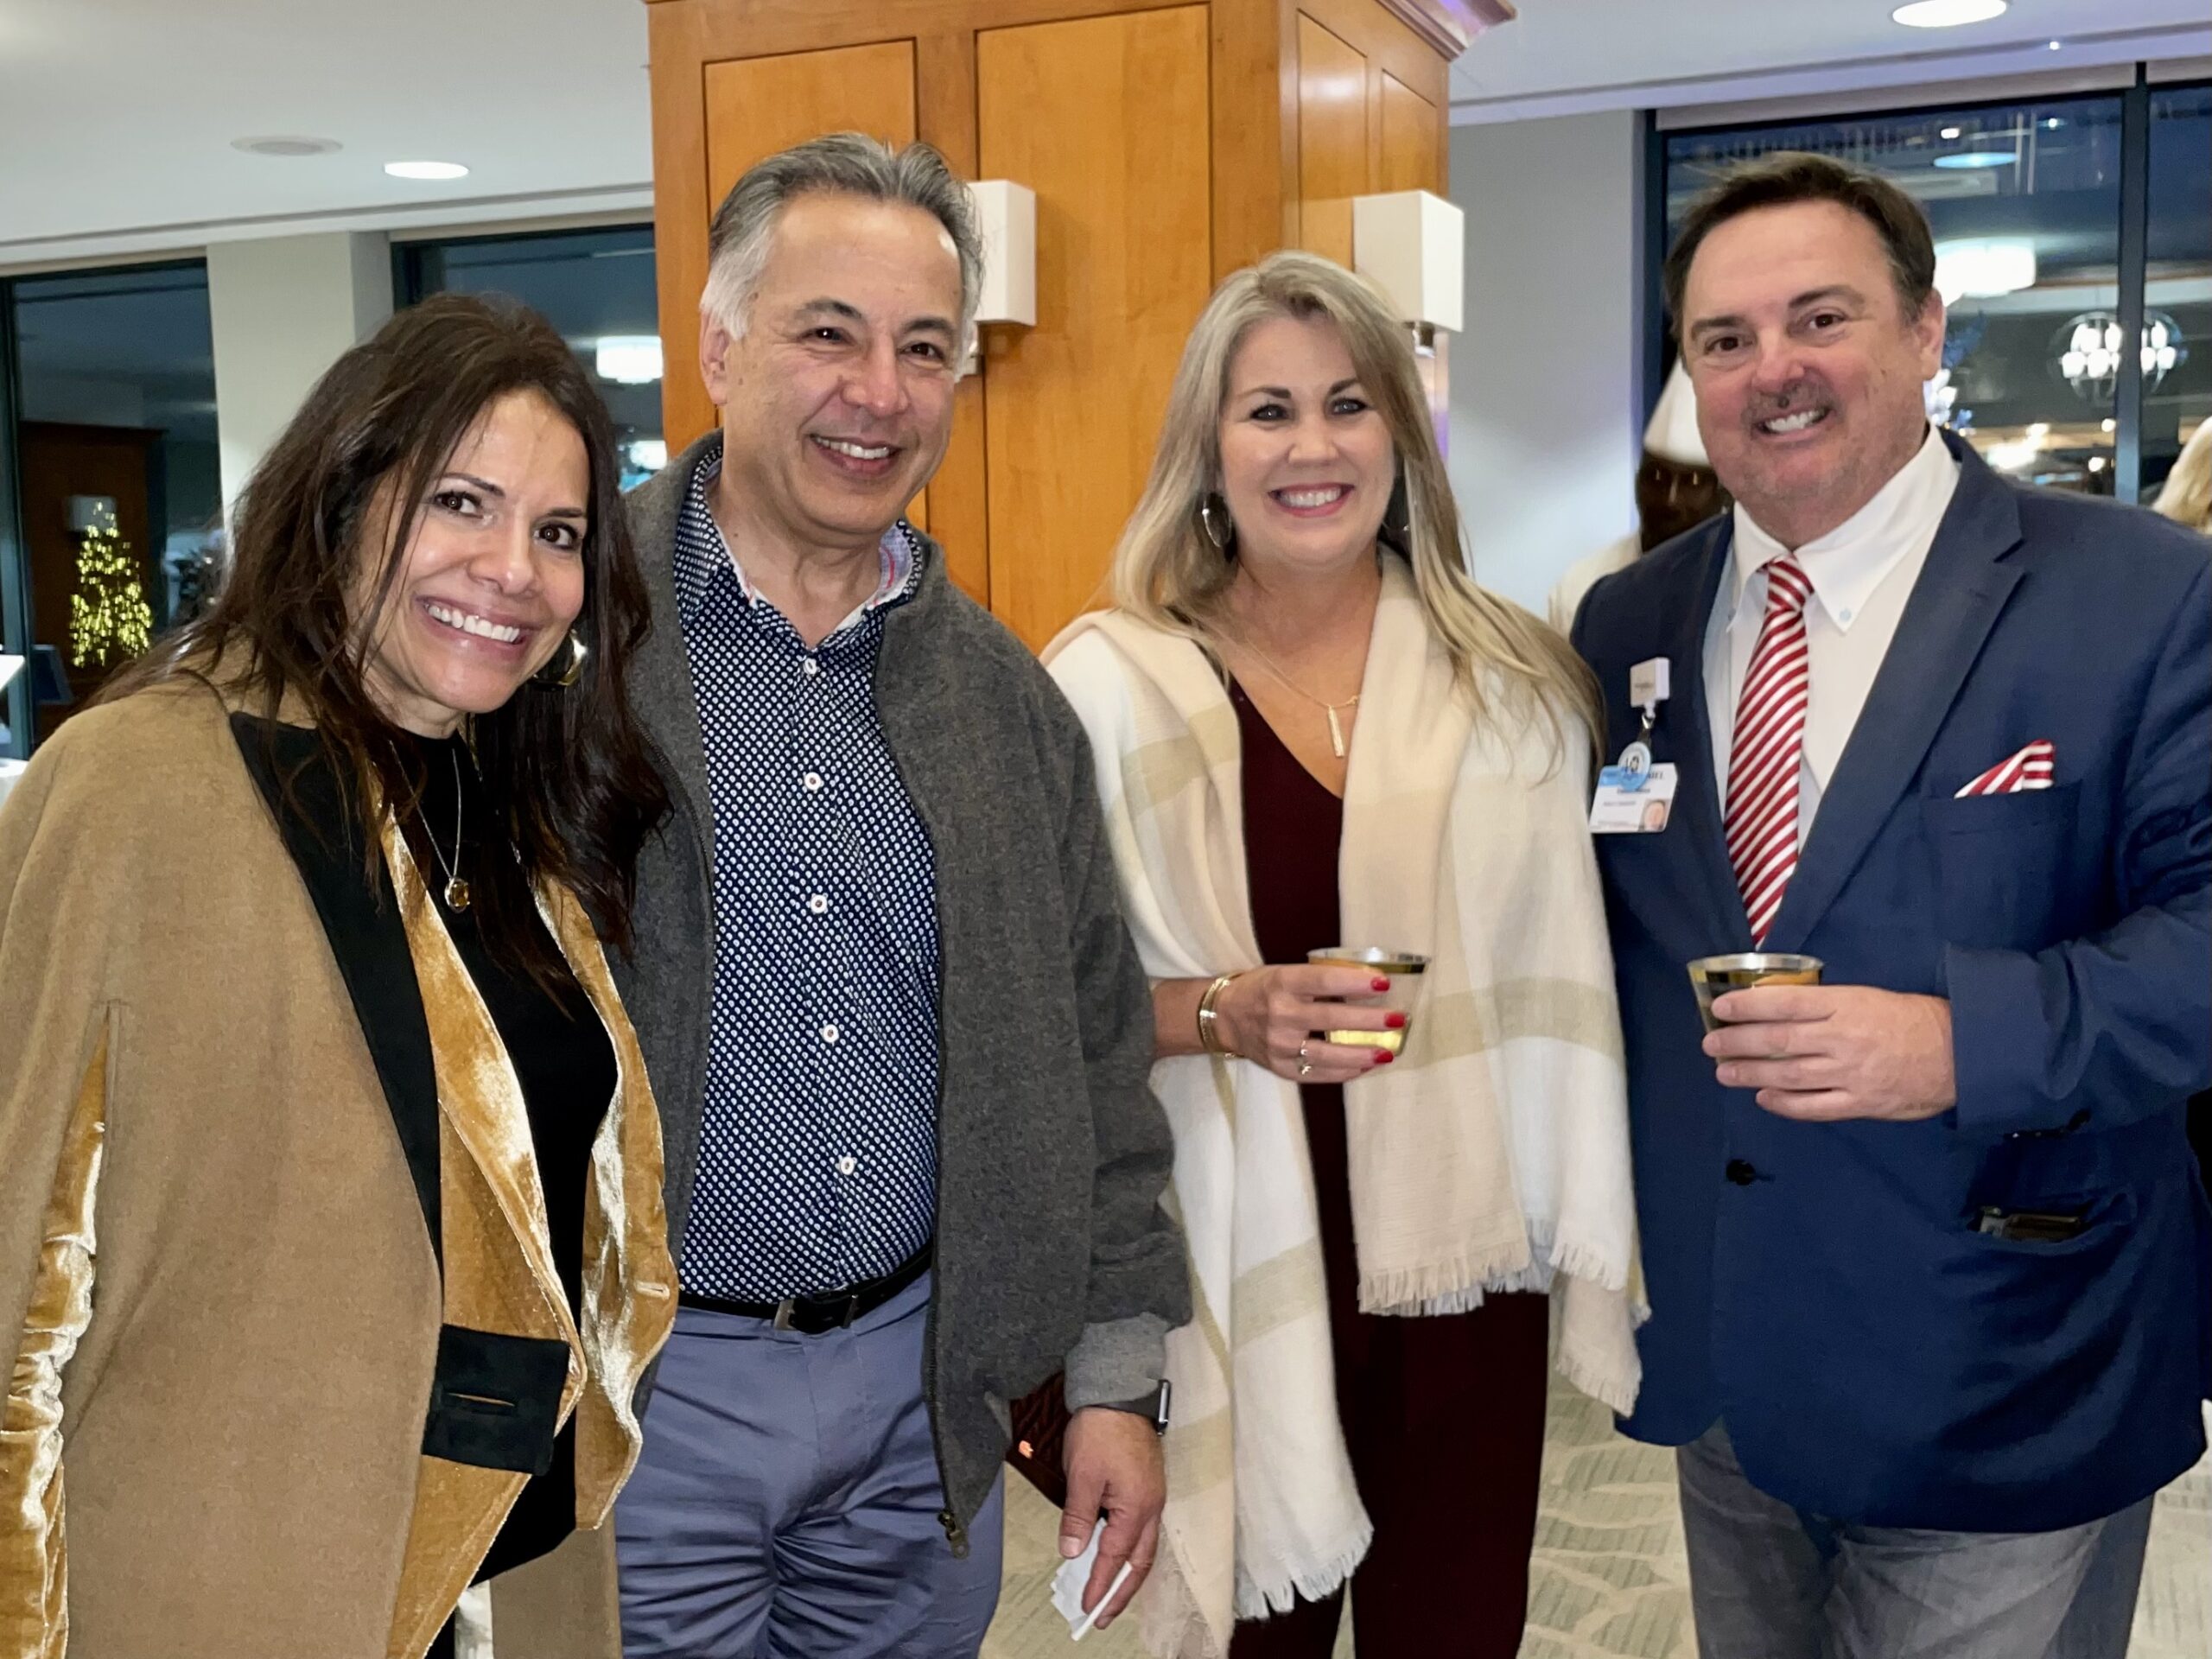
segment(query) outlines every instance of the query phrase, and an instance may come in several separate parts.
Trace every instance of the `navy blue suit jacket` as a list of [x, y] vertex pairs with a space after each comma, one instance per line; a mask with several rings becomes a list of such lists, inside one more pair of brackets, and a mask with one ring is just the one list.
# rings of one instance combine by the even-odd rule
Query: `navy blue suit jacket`
[[[1702, 671], [1703, 641], [1732, 539], [1726, 515], [1675, 539], [1592, 589], [1573, 630], [1609, 708], [1609, 753], [1634, 736], [1630, 666], [1653, 656], [1671, 658], [1673, 700], [1662, 707], [1653, 747], [1681, 772], [1671, 826], [1660, 834], [1599, 836], [1624, 1027], [1638, 1205], [1653, 1317], [1640, 1336], [1645, 1380], [1628, 1433], [1661, 1445], [1688, 1442], [1723, 1417], [1747, 1475], [1767, 1493], [1817, 1514], [1872, 1524], [1980, 1531], [2055, 1529], [2116, 1512], [2190, 1466], [2204, 1449], [2198, 1404], [2212, 1376], [2212, 1220], [2185, 1139], [2186, 1099], [2212, 1080], [2212, 567], [2204, 541], [2145, 512], [2008, 484], [1954, 439], [1959, 485], [1861, 715], [1827, 787], [1766, 948], [1822, 957], [1826, 980], [1950, 999], [1958, 1105], [1923, 1122], [1794, 1123], [1715, 1081], [1684, 967], [1694, 957], [1752, 948], [1725, 849]], [[1997, 798], [1954, 798], [1967, 782], [2038, 738], [2056, 744], [2055, 787]], [[2061, 1243], [2014, 1242], [1974, 1230], [1981, 1205], [2088, 1213], [2080, 1236]]]

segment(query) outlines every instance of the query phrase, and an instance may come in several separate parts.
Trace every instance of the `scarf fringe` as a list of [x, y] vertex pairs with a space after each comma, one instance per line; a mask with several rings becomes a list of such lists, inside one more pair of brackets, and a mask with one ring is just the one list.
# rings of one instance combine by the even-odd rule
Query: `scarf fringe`
[[1588, 1282], [1608, 1292], [1624, 1292], [1629, 1286], [1630, 1262], [1608, 1261], [1600, 1252], [1586, 1243], [1560, 1242], [1541, 1253], [1548, 1256], [1554, 1272]]
[[1554, 1242], [1533, 1228], [1529, 1240], [1478, 1256], [1468, 1256], [1363, 1279], [1359, 1290], [1361, 1313], [1377, 1317], [1436, 1317], [1468, 1312], [1481, 1306], [1491, 1294], [1550, 1293], [1559, 1274], [1579, 1279], [1610, 1293], [1626, 1290], [1630, 1264], [1609, 1260], [1596, 1248], [1584, 1242]]
[[1637, 1391], [1636, 1382], [1600, 1376], [1597, 1370], [1583, 1363], [1562, 1347], [1554, 1356], [1554, 1364], [1560, 1376], [1580, 1392], [1606, 1406], [1618, 1415], [1625, 1416], [1632, 1413]]
[[1281, 1579], [1262, 1586], [1249, 1572], [1249, 1564], [1239, 1557], [1234, 1610], [1239, 1619], [1259, 1618], [1289, 1612], [1298, 1601], [1319, 1602], [1337, 1592], [1351, 1577], [1372, 1545], [1372, 1526], [1363, 1514], [1352, 1541], [1333, 1559], [1291, 1573], [1287, 1582]]

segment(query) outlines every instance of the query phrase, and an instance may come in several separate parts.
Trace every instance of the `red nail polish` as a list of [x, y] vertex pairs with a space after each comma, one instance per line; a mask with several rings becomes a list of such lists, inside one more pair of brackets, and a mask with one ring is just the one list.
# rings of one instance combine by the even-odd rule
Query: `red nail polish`
[[1371, 980], [1371, 988], [1377, 993], [1389, 991], [1390, 982], [1387, 977], [1377, 976]]
[[1377, 1066], [1385, 1065], [1394, 1063], [1395, 1056], [1389, 1052], [1378, 1052], [1374, 1057], [1373, 1065]]
[[1386, 1014], [1386, 1027], [1392, 1030], [1403, 1029], [1407, 1023], [1407, 1018], [1405, 1014], [1396, 1012], [1391, 1012]]

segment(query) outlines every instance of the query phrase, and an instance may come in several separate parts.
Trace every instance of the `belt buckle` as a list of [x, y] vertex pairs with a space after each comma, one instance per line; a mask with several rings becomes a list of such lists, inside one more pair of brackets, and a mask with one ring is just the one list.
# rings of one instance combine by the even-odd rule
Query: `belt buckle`
[[[795, 1313], [801, 1303], [826, 1313], [836, 1293], [784, 1299], [778, 1306], [772, 1328], [780, 1331], [800, 1329], [796, 1324]], [[849, 1329], [859, 1315], [861, 1298], [857, 1292], [847, 1292], [843, 1294], [843, 1308], [832, 1322], [819, 1329]], [[814, 1334], [812, 1331], [801, 1330], [803, 1334]]]

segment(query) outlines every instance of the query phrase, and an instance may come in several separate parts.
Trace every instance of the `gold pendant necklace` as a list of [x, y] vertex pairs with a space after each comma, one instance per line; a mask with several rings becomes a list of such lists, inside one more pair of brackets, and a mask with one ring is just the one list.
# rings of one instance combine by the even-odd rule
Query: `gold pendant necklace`
[[1346, 742], [1338, 714], [1338, 709], [1351, 709], [1360, 702], [1359, 694], [1338, 703], [1331, 703], [1306, 690], [1286, 674], [1257, 644], [1248, 637], [1242, 641], [1278, 681], [1305, 700], [1324, 709], [1329, 730], [1332, 753], [1338, 760], [1346, 755]]
[[465, 911], [469, 907], [472, 895], [470, 884], [457, 873], [457, 867], [461, 853], [463, 819], [462, 784], [457, 755], [450, 753], [456, 790], [456, 816], [454, 860], [449, 864], [424, 820], [423, 831], [446, 878], [443, 896], [448, 908], [457, 912]]

